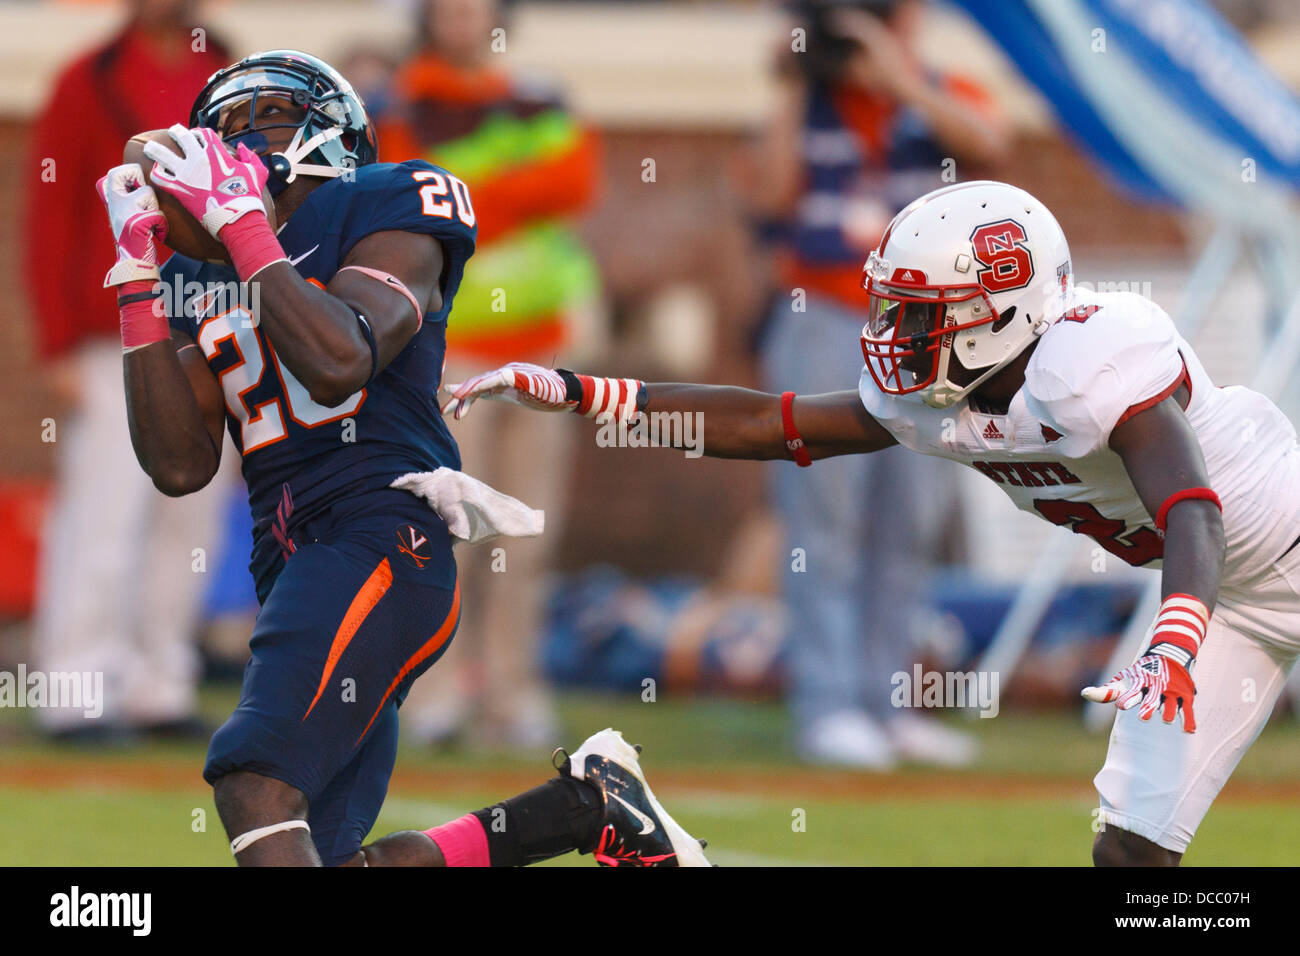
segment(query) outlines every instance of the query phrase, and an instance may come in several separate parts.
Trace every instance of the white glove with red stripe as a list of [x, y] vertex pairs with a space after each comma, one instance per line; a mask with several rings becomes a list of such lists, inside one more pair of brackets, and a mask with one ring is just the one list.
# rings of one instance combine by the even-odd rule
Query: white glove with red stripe
[[1081, 693], [1085, 699], [1098, 703], [1115, 703], [1120, 710], [1127, 710], [1140, 703], [1139, 719], [1149, 720], [1158, 707], [1163, 707], [1162, 720], [1171, 724], [1180, 708], [1183, 714], [1183, 730], [1188, 733], [1196, 732], [1193, 704], [1196, 691], [1190, 672], [1206, 633], [1210, 614], [1203, 602], [1188, 594], [1171, 594], [1162, 604], [1154, 624], [1151, 642], [1143, 656], [1099, 687], [1085, 687]]
[[644, 403], [644, 383], [634, 379], [608, 379], [576, 374], [570, 371], [550, 369], [528, 363], [511, 363], [500, 368], [477, 375], [462, 383], [443, 386], [451, 395], [442, 407], [443, 414], [453, 414], [457, 421], [465, 416], [473, 402], [479, 398], [494, 398], [510, 401], [544, 411], [573, 411], [593, 419], [608, 415], [619, 421], [633, 421]]

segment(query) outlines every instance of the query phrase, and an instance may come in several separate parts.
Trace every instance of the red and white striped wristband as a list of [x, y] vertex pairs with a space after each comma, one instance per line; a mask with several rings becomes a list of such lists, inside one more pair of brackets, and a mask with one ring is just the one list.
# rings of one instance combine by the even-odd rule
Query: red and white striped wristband
[[595, 420], [603, 415], [611, 414], [616, 422], [631, 421], [637, 417], [647, 402], [645, 384], [639, 380], [627, 378], [622, 379], [602, 378], [579, 374], [563, 369], [556, 369], [566, 383], [566, 400], [576, 402], [574, 412]]
[[1162, 603], [1154, 624], [1151, 642], [1146, 653], [1164, 656], [1180, 663], [1185, 669], [1189, 669], [1205, 638], [1210, 614], [1205, 604], [1190, 594], [1176, 593], [1168, 596]]

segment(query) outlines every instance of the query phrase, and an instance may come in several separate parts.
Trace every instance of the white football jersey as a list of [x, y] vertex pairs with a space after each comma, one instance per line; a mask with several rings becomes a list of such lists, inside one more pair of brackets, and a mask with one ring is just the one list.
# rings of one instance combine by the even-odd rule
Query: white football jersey
[[1094, 539], [1109, 552], [1136, 566], [1160, 568], [1164, 544], [1117, 454], [1108, 447], [1111, 431], [1121, 422], [1170, 395], [1185, 381], [1192, 392], [1185, 413], [1201, 444], [1211, 485], [1221, 500], [1227, 548], [1223, 587], [1248, 581], [1288, 550], [1300, 535], [1300, 454], [1293, 425], [1268, 399], [1244, 387], [1216, 387], [1167, 314], [1151, 301], [1134, 293], [1097, 293], [1078, 289], [1072, 311], [1045, 331], [1027, 366], [1025, 380], [1005, 415], [982, 415], [963, 401], [944, 409], [881, 392], [864, 367], [858, 391], [868, 412], [909, 449], [966, 463], [999, 485], [1019, 508]]

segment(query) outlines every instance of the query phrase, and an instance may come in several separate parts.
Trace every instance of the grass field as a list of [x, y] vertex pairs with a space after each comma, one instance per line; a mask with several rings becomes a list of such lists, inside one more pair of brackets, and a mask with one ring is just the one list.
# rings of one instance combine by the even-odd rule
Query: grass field
[[[586, 734], [611, 724], [645, 747], [643, 766], [660, 799], [689, 831], [708, 839], [710, 857], [721, 865], [1087, 865], [1095, 797], [1090, 782], [1104, 755], [1106, 736], [1087, 734], [1071, 715], [1010, 714], [962, 723], [981, 738], [984, 756], [977, 768], [959, 773], [906, 769], [885, 776], [804, 768], [789, 754], [787, 721], [780, 706], [726, 701], [647, 704], [606, 697], [566, 695], [561, 712], [573, 748]], [[0, 725], [0, 865], [231, 865], [227, 846], [201, 774], [203, 746], [157, 745], [116, 752], [50, 747], [35, 740], [11, 710]], [[1256, 744], [1206, 820], [1184, 862], [1189, 865], [1300, 865], [1300, 726], [1277, 720]], [[537, 784], [551, 774], [547, 755], [440, 753], [405, 748], [375, 833], [434, 825]], [[204, 709], [217, 721], [233, 706], [235, 691], [224, 688], [205, 693]], [[590, 859], [571, 855], [551, 865], [590, 865]]]

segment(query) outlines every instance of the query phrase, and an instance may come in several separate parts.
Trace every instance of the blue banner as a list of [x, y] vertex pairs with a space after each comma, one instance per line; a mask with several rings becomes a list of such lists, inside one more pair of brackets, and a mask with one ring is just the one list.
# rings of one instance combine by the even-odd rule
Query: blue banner
[[1239, 34], [1202, 0], [951, 0], [978, 21], [1028, 81], [1049, 100], [1062, 124], [1085, 151], [1098, 160], [1119, 185], [1144, 199], [1208, 210], [1226, 218], [1276, 220], [1300, 182], [1300, 101], [1261, 64]]

